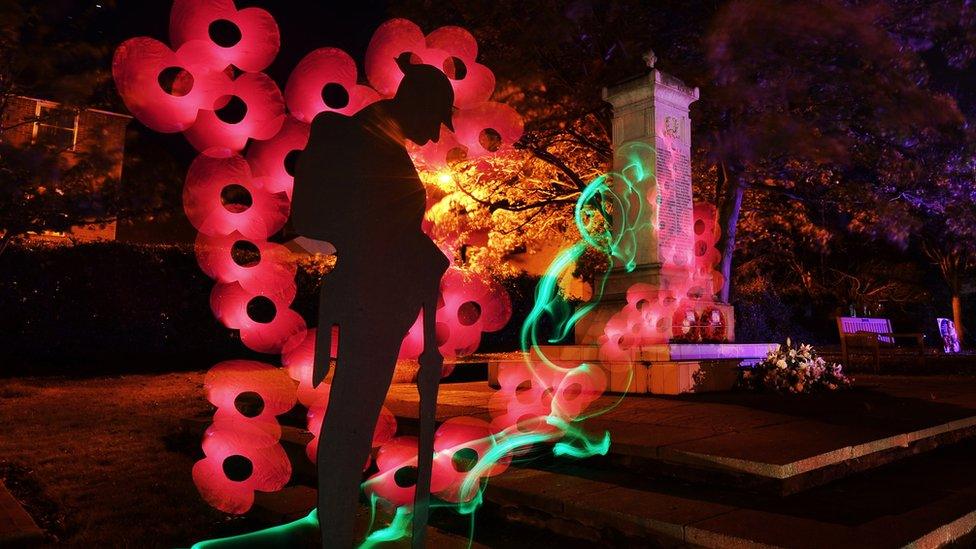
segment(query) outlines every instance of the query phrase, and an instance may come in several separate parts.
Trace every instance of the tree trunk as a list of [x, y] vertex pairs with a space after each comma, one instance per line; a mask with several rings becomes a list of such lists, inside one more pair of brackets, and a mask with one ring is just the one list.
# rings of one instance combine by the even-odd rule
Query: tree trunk
[[962, 312], [962, 305], [961, 296], [958, 292], [954, 292], [951, 299], [953, 315], [953, 320], [955, 327], [956, 336], [961, 345], [964, 345], [964, 341], [963, 337], [964, 331]]
[[724, 283], [719, 293], [719, 301], [728, 303], [730, 298], [732, 267], [733, 256], [736, 244], [736, 232], [745, 188], [736, 176], [727, 176], [723, 194], [718, 209], [719, 222], [722, 230], [716, 246], [722, 255], [719, 270], [724, 279]]
[[4, 233], [2, 237], [0, 237], [0, 257], [4, 253], [14, 236], [14, 234], [8, 231]]

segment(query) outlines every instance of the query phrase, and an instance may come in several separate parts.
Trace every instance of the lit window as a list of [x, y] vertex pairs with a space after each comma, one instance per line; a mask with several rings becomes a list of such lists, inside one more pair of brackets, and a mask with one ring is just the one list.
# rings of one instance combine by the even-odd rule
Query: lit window
[[36, 112], [37, 120], [34, 125], [33, 143], [52, 147], [63, 150], [74, 150], [76, 142], [78, 122], [78, 116], [75, 111], [54, 105], [38, 103]]

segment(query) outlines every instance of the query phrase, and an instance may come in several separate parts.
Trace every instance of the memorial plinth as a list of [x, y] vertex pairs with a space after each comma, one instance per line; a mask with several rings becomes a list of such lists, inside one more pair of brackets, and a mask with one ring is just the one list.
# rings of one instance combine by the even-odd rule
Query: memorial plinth
[[[734, 313], [730, 305], [714, 301], [718, 289], [710, 276], [702, 277], [696, 261], [696, 226], [691, 177], [691, 126], [688, 107], [699, 98], [699, 91], [652, 67], [649, 73], [604, 89], [603, 98], [613, 106], [612, 142], [615, 153], [612, 171], [624, 178], [633, 168], [636, 154], [645, 177], [627, 177], [630, 202], [626, 211], [611, 212], [616, 235], [623, 226], [635, 228], [626, 255], [630, 269], [617, 258], [611, 268], [600, 301], [575, 327], [576, 345], [550, 346], [537, 350], [559, 366], [573, 367], [585, 362], [607, 371], [610, 391], [665, 394], [728, 389], [734, 383], [737, 367], [745, 361], [756, 362], [774, 345], [734, 345]], [[609, 339], [631, 337], [608, 333], [607, 325], [636, 304], [627, 301], [631, 288], [653, 288], [668, 293], [674, 308], [655, 312], [657, 330], [620, 344]], [[489, 364], [489, 382], [495, 385], [498, 372], [514, 361], [502, 361]], [[610, 185], [619, 196], [624, 196], [619, 182], [610, 177]]]
[[[638, 209], [640, 217], [625, 220], [631, 226], [649, 228], [635, 233], [634, 268], [629, 271], [620, 263], [612, 265], [601, 302], [576, 325], [576, 343], [583, 345], [598, 345], [608, 320], [626, 305], [626, 292], [635, 284], [641, 283], [659, 287], [667, 286], [667, 276], [663, 274], [667, 267], [674, 269], [690, 268], [694, 260], [694, 240], [693, 198], [691, 172], [691, 128], [689, 106], [699, 98], [699, 89], [686, 86], [682, 81], [653, 68], [650, 73], [604, 89], [603, 98], [613, 106], [612, 141], [614, 151], [624, 151], [634, 143], [654, 145], [653, 169], [655, 177], [637, 181], [637, 194], [648, 202], [650, 206]], [[731, 307], [708, 300], [699, 304], [696, 314], [701, 315], [706, 305], [715, 306], [723, 310], [726, 321], [726, 336], [722, 341], [734, 341], [734, 319]], [[629, 159], [626, 155], [614, 154], [613, 172], [623, 171]], [[616, 230], [625, 221], [617, 217], [614, 222]], [[709, 287], [706, 291], [711, 296], [717, 289]]]

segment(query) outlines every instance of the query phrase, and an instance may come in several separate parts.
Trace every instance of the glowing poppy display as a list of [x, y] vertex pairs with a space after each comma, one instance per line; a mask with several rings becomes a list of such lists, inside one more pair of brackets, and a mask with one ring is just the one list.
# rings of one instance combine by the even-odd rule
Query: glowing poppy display
[[462, 416], [446, 420], [436, 431], [434, 441], [434, 448], [438, 465], [433, 472], [438, 475], [437, 484], [445, 487], [436, 493], [442, 499], [456, 503], [471, 501], [477, 494], [480, 487], [480, 482], [465, 482], [473, 473], [482, 478], [495, 476], [507, 470], [510, 460], [510, 455], [490, 462], [490, 466], [482, 472], [478, 465], [488, 458], [488, 453], [496, 447], [496, 440], [489, 423], [481, 418]]
[[208, 400], [217, 408], [214, 418], [214, 424], [226, 429], [234, 429], [241, 424], [247, 424], [248, 428], [255, 427], [265, 431], [276, 439], [280, 437], [280, 425], [275, 417], [288, 411], [294, 406], [296, 398], [293, 383], [282, 370], [268, 364], [249, 360], [232, 360], [219, 363], [210, 369], [205, 377], [204, 386]]
[[494, 91], [495, 79], [490, 70], [476, 62], [477, 44], [472, 35], [460, 27], [441, 27], [425, 37], [419, 26], [405, 19], [393, 19], [384, 23], [375, 31], [366, 53], [366, 75], [374, 89], [386, 98], [394, 95], [403, 74], [394, 61], [403, 54], [410, 54], [412, 62], [432, 65], [444, 71], [454, 88], [456, 106], [463, 108], [488, 100]]
[[405, 19], [392, 19], [379, 26], [373, 34], [366, 53], [365, 64], [365, 73], [371, 85], [382, 97], [393, 97], [403, 76], [395, 61], [402, 53], [410, 53], [414, 62], [422, 62], [421, 54], [427, 49], [425, 36], [419, 26]]
[[[328, 388], [325, 398], [309, 408], [307, 415], [307, 429], [313, 436], [306, 447], [306, 454], [311, 463], [317, 463], [316, 459], [320, 436], [328, 403]], [[387, 407], [383, 406], [374, 429], [372, 441], [372, 447], [377, 448], [393, 439], [397, 429], [397, 422], [395, 416]], [[363, 468], [364, 472], [369, 466], [372, 460], [368, 458]], [[326, 386], [323, 382], [319, 387]]]
[[[480, 343], [482, 333], [498, 330], [507, 323], [511, 315], [511, 305], [508, 295], [499, 285], [480, 276], [455, 267], [449, 269], [441, 281], [441, 298], [438, 304], [436, 328], [438, 347], [444, 357], [462, 356], [474, 352]], [[399, 356], [403, 359], [413, 359], [419, 356], [423, 347], [422, 319], [419, 315], [402, 343]], [[451, 365], [446, 364], [444, 375], [448, 375]]]
[[228, 328], [240, 330], [241, 342], [250, 349], [264, 353], [279, 353], [287, 349], [287, 344], [297, 345], [306, 328], [303, 318], [296, 312], [288, 307], [294, 298], [296, 290], [294, 284], [280, 292], [263, 295], [248, 292], [238, 283], [218, 283], [212, 291], [210, 301], [215, 317]]
[[474, 105], [458, 113], [455, 129], [458, 142], [466, 148], [468, 158], [475, 158], [510, 149], [523, 133], [523, 126], [521, 117], [513, 108], [505, 104], [496, 102], [482, 102]]
[[357, 70], [355, 61], [345, 52], [336, 48], [321, 48], [310, 53], [304, 57], [290, 74], [285, 90], [285, 99], [291, 115], [301, 122], [310, 124], [317, 114], [326, 111], [331, 111], [346, 115], [353, 115], [362, 108], [378, 100], [380, 96], [374, 89], [357, 83]]
[[155, 39], [137, 36], [120, 44], [114, 54], [112, 67], [113, 77], [120, 95], [129, 111], [144, 124], [154, 130], [165, 133], [184, 131], [193, 126], [201, 110], [212, 110], [217, 100], [228, 92], [230, 80], [218, 66], [217, 61], [203, 41], [189, 41], [175, 51]]
[[215, 106], [217, 110], [201, 110], [195, 123], [184, 131], [186, 138], [198, 151], [211, 155], [222, 155], [243, 150], [249, 139], [259, 140], [270, 139], [280, 130], [285, 118], [285, 108], [283, 96], [274, 81], [264, 73], [244, 73], [229, 83]]
[[294, 286], [294, 279], [297, 268], [288, 249], [281, 245], [261, 240], [252, 240], [236, 231], [227, 235], [209, 236], [199, 232], [195, 245], [195, 251], [200, 267], [207, 275], [221, 283], [238, 282], [244, 290], [257, 295], [263, 291], [271, 293], [280, 293]]
[[200, 155], [193, 162], [188, 171], [183, 194], [184, 209], [191, 224], [199, 231], [208, 236], [227, 235], [236, 232], [252, 240], [265, 240], [284, 226], [289, 214], [290, 203], [284, 193], [271, 193], [265, 190], [263, 181], [252, 176], [249, 164], [237, 154], [220, 157]]
[[219, 61], [221, 70], [232, 64], [241, 71], [254, 72], [263, 70], [269, 66], [279, 51], [280, 43], [279, 29], [273, 17], [267, 11], [254, 7], [238, 10], [232, 0], [174, 0], [170, 15], [169, 33], [172, 42], [176, 48], [187, 42], [196, 40], [206, 43], [209, 50]]
[[[315, 333], [290, 306], [296, 294], [295, 265], [286, 247], [268, 241], [288, 220], [295, 162], [308, 141], [310, 120], [326, 109], [349, 115], [379, 99], [393, 95], [402, 75], [393, 58], [409, 50], [414, 61], [431, 64], [445, 72], [455, 91], [455, 134], [445, 129], [438, 148], [414, 149], [416, 160], [442, 164], [454, 157], [470, 159], [504, 150], [521, 136], [522, 120], [508, 106], [489, 102], [495, 83], [492, 72], [477, 62], [478, 44], [466, 30], [445, 26], [425, 36], [414, 23], [393, 19], [379, 28], [367, 51], [366, 75], [373, 87], [359, 83], [355, 63], [343, 52], [330, 47], [313, 51], [299, 63], [282, 92], [271, 78], [260, 72], [272, 63], [281, 43], [278, 28], [270, 14], [258, 8], [237, 9], [232, 0], [175, 0], [170, 19], [171, 46], [150, 38], [135, 38], [120, 45], [113, 61], [113, 75], [124, 101], [136, 118], [158, 132], [181, 132], [200, 153], [187, 173], [183, 198], [187, 217], [199, 233], [194, 251], [203, 271], [216, 281], [210, 300], [215, 317], [228, 328], [239, 330], [243, 345], [261, 353], [280, 353], [284, 369], [253, 361], [226, 361], [215, 366], [204, 380], [208, 398], [218, 409], [202, 443], [206, 456], [193, 467], [193, 479], [206, 502], [228, 513], [244, 513], [253, 503], [254, 491], [280, 490], [290, 477], [291, 467], [278, 441], [280, 430], [276, 417], [299, 402], [308, 407], [308, 428], [317, 435], [328, 401], [329, 384], [310, 387]], [[505, 290], [482, 278], [455, 269], [444, 279], [437, 319], [438, 342], [446, 357], [475, 351], [483, 332], [500, 329], [512, 315]], [[477, 488], [459, 494], [472, 466], [479, 478], [499, 473], [507, 466], [507, 456], [495, 455], [490, 464], [480, 459], [496, 449], [493, 431], [507, 426], [469, 418], [448, 421], [437, 431], [433, 491], [448, 501], [471, 501]], [[412, 504], [411, 463], [416, 464], [416, 440], [394, 437], [396, 426], [394, 415], [384, 408], [374, 434], [379, 472], [367, 483], [368, 489], [398, 505]], [[583, 384], [560, 385], [555, 378], [551, 390], [566, 400], [555, 413], [569, 417], [577, 413], [574, 399], [590, 394]], [[417, 357], [422, 343], [417, 325], [404, 341], [400, 356]], [[313, 438], [306, 451], [314, 459], [318, 442]]]
[[493, 394], [489, 401], [489, 407], [492, 417], [491, 427], [494, 432], [501, 432], [511, 428], [518, 432], [532, 432], [557, 433], [558, 429], [546, 423], [545, 419], [552, 412], [552, 398], [561, 376], [561, 372], [555, 368], [545, 367], [535, 367], [527, 363], [516, 364], [508, 363], [500, 366], [498, 376], [500, 390]]
[[494, 74], [484, 65], [477, 63], [478, 46], [474, 37], [465, 29], [455, 26], [445, 26], [434, 30], [425, 37], [428, 48], [446, 53], [447, 57], [437, 66], [443, 70], [450, 80], [455, 91], [455, 104], [460, 108], [465, 109], [486, 101], [491, 97], [495, 86]]
[[[303, 405], [309, 408], [320, 405], [324, 405], [328, 397], [329, 386], [323, 383], [313, 388], [312, 380], [314, 359], [316, 328], [310, 328], [302, 335], [301, 340], [297, 345], [287, 345], [285, 350], [282, 354], [282, 363], [290, 377], [299, 383], [297, 391], [297, 398]], [[338, 337], [338, 327], [333, 327], [332, 347], [329, 355], [333, 358], [337, 357]]]
[[459, 109], [454, 118], [455, 134], [443, 127], [438, 141], [418, 147], [412, 146], [413, 156], [433, 169], [458, 160], [469, 160], [506, 150], [522, 135], [522, 119], [515, 111], [506, 105], [489, 101], [495, 86], [494, 76], [488, 68], [476, 62], [478, 50], [474, 37], [463, 28], [450, 26], [442, 27], [425, 36], [418, 26], [404, 19], [393, 19], [380, 26], [371, 38], [366, 57], [366, 74], [373, 88], [382, 96], [389, 97], [394, 94], [403, 74], [394, 60], [407, 53], [413, 62], [432, 65], [442, 70], [448, 77], [455, 91], [455, 105]]
[[310, 131], [310, 126], [290, 116], [287, 117], [278, 133], [271, 139], [253, 142], [249, 147], [246, 156], [248, 163], [252, 169], [253, 175], [265, 181], [265, 188], [271, 193], [284, 192], [290, 200], [294, 181], [294, 172], [298, 158], [308, 142]]
[[718, 293], [724, 285], [724, 278], [721, 273], [717, 271], [716, 267], [721, 260], [721, 252], [715, 247], [721, 234], [718, 224], [718, 216], [716, 207], [712, 204], [706, 203], [696, 203], [693, 210], [695, 243], [694, 244], [696, 275], [704, 279], [710, 279], [710, 295]]
[[253, 504], [255, 491], [273, 492], [283, 488], [291, 476], [291, 465], [286, 454], [276, 438], [256, 428], [248, 428], [246, 424], [237, 423], [230, 427], [226, 425], [212, 425], [204, 434], [202, 446], [206, 457], [195, 463], [192, 470], [193, 480], [204, 500], [212, 506], [224, 512], [238, 514], [247, 512]]

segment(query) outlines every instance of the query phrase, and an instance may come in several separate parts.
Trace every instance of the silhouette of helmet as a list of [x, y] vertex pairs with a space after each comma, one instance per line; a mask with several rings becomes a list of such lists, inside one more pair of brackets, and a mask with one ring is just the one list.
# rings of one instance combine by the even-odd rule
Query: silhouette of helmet
[[447, 76], [440, 70], [431, 65], [410, 63], [410, 53], [405, 53], [396, 59], [397, 64], [404, 74], [394, 97], [395, 101], [407, 106], [417, 114], [424, 113], [438, 117], [440, 122], [452, 131], [454, 130], [452, 122], [454, 95], [454, 90]]

